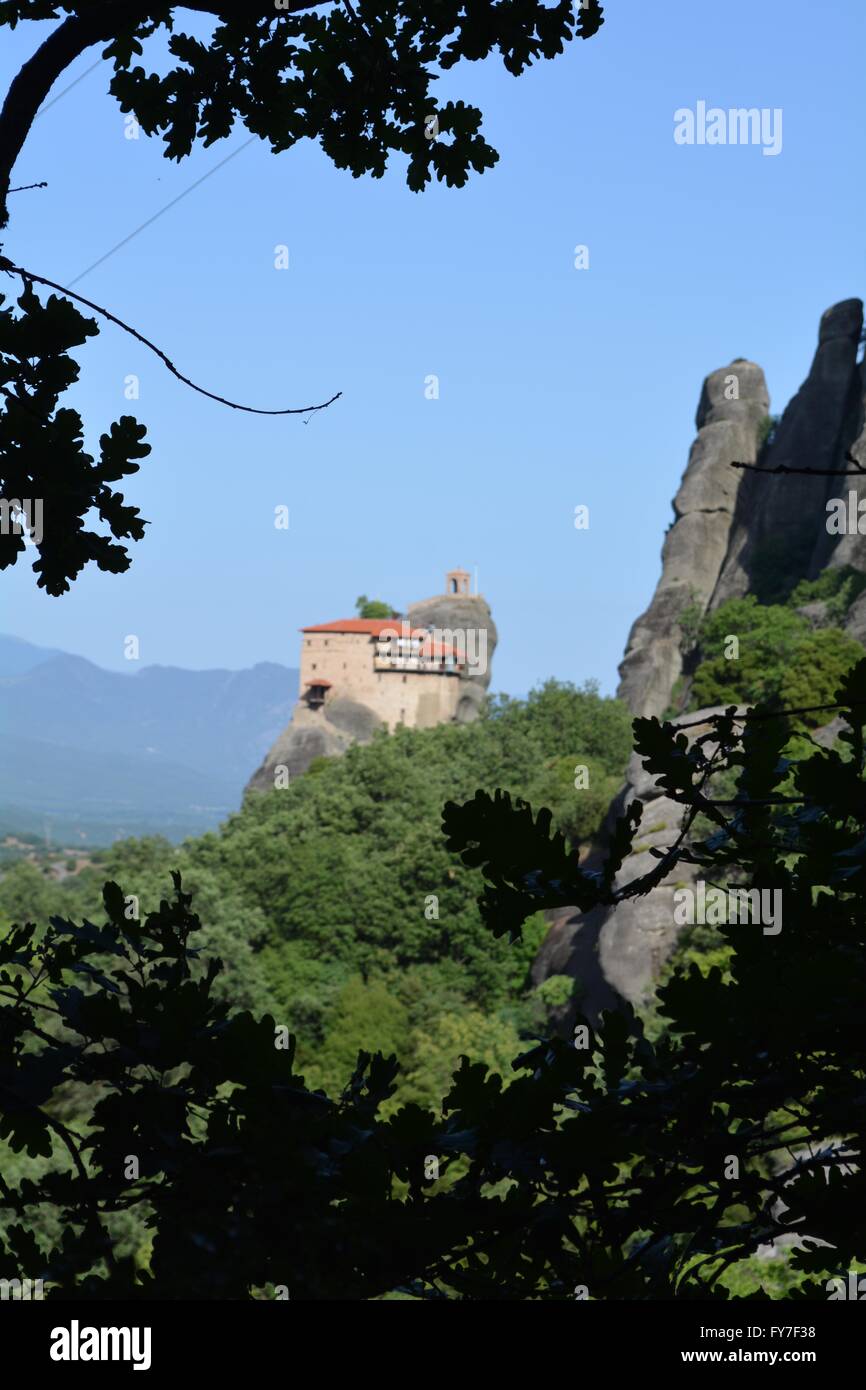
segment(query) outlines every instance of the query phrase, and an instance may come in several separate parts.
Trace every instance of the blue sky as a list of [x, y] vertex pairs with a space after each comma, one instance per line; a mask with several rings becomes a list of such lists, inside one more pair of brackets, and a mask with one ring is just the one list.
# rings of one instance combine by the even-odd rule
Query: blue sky
[[[49, 188], [15, 195], [5, 252], [33, 270], [66, 285], [233, 151], [238, 155], [79, 282], [78, 289], [157, 341], [184, 372], [213, 391], [260, 406], [304, 405], [343, 391], [341, 400], [309, 421], [241, 415], [190, 393], [130, 338], [109, 326], [79, 354], [83, 380], [72, 394], [93, 444], [111, 420], [130, 411], [147, 424], [153, 452], [125, 493], [152, 523], [123, 577], [88, 569], [60, 600], [38, 592], [29, 565], [4, 574], [0, 629], [122, 669], [124, 637], [138, 635], [142, 664], [243, 667], [264, 659], [296, 664], [299, 626], [350, 614], [360, 592], [403, 605], [442, 590], [446, 568], [476, 566], [500, 632], [492, 688], [520, 695], [548, 675], [579, 682], [593, 676], [610, 693], [631, 623], [646, 605], [659, 574], [661, 543], [694, 431], [694, 415], [703, 375], [739, 355], [759, 361], [767, 375], [773, 411], [780, 411], [807, 372], [822, 310], [865, 289], [862, 58], [866, 48], [866, 9], [861, 0], [773, 0], [716, 6], [689, 0], [611, 0], [600, 35], [515, 80], [495, 61], [457, 68], [439, 88], [480, 106], [500, 164], [462, 188], [410, 193], [396, 159], [383, 180], [354, 180], [309, 143], [276, 157], [243, 130], [175, 166], [154, 139], [128, 140], [102, 64], [39, 117], [16, 170], [15, 184], [47, 179]], [[697, 104], [781, 108], [784, 146], [775, 158], [752, 146], [677, 146], [674, 111]], [[51, 25], [23, 25], [3, 39], [3, 87]], [[576, 505], [590, 506], [589, 531], [573, 528]], [[289, 246], [289, 270], [274, 270], [274, 246]], [[140, 376], [140, 400], [124, 399], [127, 375]], [[589, 270], [574, 269], [575, 245], [589, 246]], [[275, 506], [290, 508], [289, 531], [274, 529]], [[94, 62], [94, 50], [79, 59], [61, 88]], [[427, 375], [439, 376], [439, 400], [424, 398]]]

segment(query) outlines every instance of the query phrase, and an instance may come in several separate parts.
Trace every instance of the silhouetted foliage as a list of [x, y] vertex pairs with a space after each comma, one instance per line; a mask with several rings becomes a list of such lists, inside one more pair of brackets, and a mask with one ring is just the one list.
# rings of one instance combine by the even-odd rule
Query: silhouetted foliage
[[[549, 838], [550, 814], [484, 795], [444, 811], [449, 843], [490, 880], [483, 910], [491, 930], [519, 936], [522, 922], [544, 904], [579, 900], [583, 909], [646, 892], [678, 859], [699, 865], [708, 881], [782, 892], [783, 930], [769, 935], [756, 923], [720, 927], [731, 951], [725, 968], [678, 970], [659, 993], [668, 1031], [651, 1043], [629, 1008], [604, 1015], [596, 1030], [578, 1016], [587, 1046], [545, 1038], [516, 1059], [510, 1087], [465, 1057], [439, 1112], [408, 1104], [383, 1119], [397, 1063], [364, 1054], [339, 1101], [309, 1090], [293, 1069], [293, 1048], [278, 1048], [274, 1019], [236, 1013], [211, 998], [217, 967], [197, 962], [190, 939], [198, 924], [177, 878], [174, 901], [140, 922], [127, 920], [122, 890], [106, 884], [104, 927], [55, 919], [43, 936], [29, 926], [11, 931], [0, 948], [0, 1135], [37, 1156], [63, 1145], [71, 1161], [36, 1183], [0, 1184], [4, 1227], [0, 1277], [44, 1277], [49, 1296], [242, 1298], [286, 1287], [292, 1298], [370, 1298], [397, 1291], [425, 1299], [724, 1298], [726, 1273], [773, 1239], [794, 1233], [798, 1297], [826, 1298], [826, 1278], [841, 1275], [866, 1253], [862, 1161], [866, 1051], [861, 1019], [866, 979], [864, 736], [866, 732], [866, 659], [847, 677], [836, 697], [847, 726], [838, 751], [817, 747], [794, 768], [782, 758], [787, 720], [759, 709], [743, 722], [730, 710], [690, 746], [683, 733], [654, 719], [635, 720], [637, 747], [666, 794], [686, 808], [684, 832], [651, 874], [618, 887], [616, 877], [640, 817], [633, 804], [620, 821], [609, 862], [595, 874], [578, 870], [561, 837]], [[140, 1269], [114, 1252], [109, 1217], [142, 1205], [154, 1241]], [[94, 1099], [86, 1132], [74, 1135], [56, 1116], [58, 1096], [69, 1082], [88, 1089]], [[34, 1209], [47, 1201], [63, 1212], [64, 1236], [49, 1249], [32, 1235]], [[739, 771], [736, 805], [716, 805], [706, 793], [712, 775], [725, 766]], [[690, 842], [687, 831], [701, 812], [718, 827], [707, 839]], [[779, 782], [793, 776], [798, 802], [773, 805]], [[134, 1154], [140, 1175], [124, 1176]]]
[[[245, 0], [188, 0], [183, 4], [89, 0], [0, 0], [0, 26], [65, 17], [14, 78], [0, 113], [0, 230], [7, 225], [11, 175], [34, 120], [54, 83], [83, 52], [98, 44], [113, 69], [110, 91], [146, 134], [163, 140], [165, 157], [180, 161], [199, 140], [206, 147], [229, 135], [239, 120], [277, 154], [303, 139], [315, 139], [336, 167], [381, 178], [393, 153], [405, 156], [408, 187], [419, 192], [434, 178], [454, 187], [495, 164], [498, 155], [481, 134], [481, 111], [458, 100], [435, 104], [433, 88], [439, 73], [498, 51], [508, 72], [517, 76], [536, 61], [556, 57], [573, 37], [590, 38], [603, 24], [601, 4], [563, 1], [550, 8], [536, 0], [468, 6], [453, 0], [425, 6], [413, 0], [360, 0], [355, 5]], [[79, 375], [67, 349], [99, 331], [66, 300], [52, 297], [42, 306], [24, 269], [0, 255], [0, 269], [25, 280], [19, 316], [0, 308], [0, 500], [41, 500], [46, 520], [33, 540], [40, 586], [60, 595], [91, 558], [103, 569], [125, 570], [131, 562], [126, 548], [83, 528], [83, 517], [95, 507], [115, 538], [141, 539], [144, 523], [107, 484], [133, 472], [150, 447], [141, 443], [145, 427], [125, 416], [102, 439], [102, 460], [97, 466], [84, 451], [78, 413], [56, 408], [58, 397]], [[165, 30], [173, 66], [163, 75], [139, 65], [146, 41]], [[208, 43], [176, 29], [176, 17], [185, 10], [216, 21]], [[0, 568], [15, 563], [25, 548], [21, 530], [0, 536]], [[320, 406], [261, 412], [298, 414]], [[176, 375], [180, 375], [161, 350], [148, 343]]]
[[[114, 573], [127, 569], [131, 560], [120, 539], [141, 539], [145, 527], [137, 508], [124, 504], [123, 496], [109, 485], [138, 471], [137, 461], [150, 453], [143, 426], [131, 416], [122, 416], [101, 436], [99, 461], [84, 449], [82, 420], [77, 411], [59, 406], [60, 395], [78, 379], [80, 369], [68, 351], [99, 332], [95, 321], [84, 317], [70, 301], [52, 294], [44, 304], [27, 283], [17, 302], [21, 314], [15, 315], [0, 293], [0, 390], [6, 406], [0, 413], [0, 495], [23, 505], [37, 501], [42, 512], [32, 538], [39, 555], [33, 566], [39, 585], [55, 596], [65, 592], [89, 560]], [[13, 565], [25, 549], [26, 526], [23, 521], [16, 527], [7, 523], [0, 530], [0, 570]], [[85, 518], [94, 507], [114, 539], [86, 528]]]

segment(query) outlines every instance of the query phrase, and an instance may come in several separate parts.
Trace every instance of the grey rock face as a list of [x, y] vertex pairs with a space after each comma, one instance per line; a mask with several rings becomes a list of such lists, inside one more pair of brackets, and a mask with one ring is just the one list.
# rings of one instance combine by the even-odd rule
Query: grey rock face
[[[756, 463], [758, 431], [770, 405], [763, 373], [755, 363], [739, 360], [709, 375], [703, 384], [696, 417], [698, 431], [674, 505], [675, 520], [664, 540], [661, 577], [649, 607], [632, 627], [620, 671], [619, 694], [636, 714], [660, 715], [669, 704], [674, 683], [682, 672], [679, 617], [694, 603], [701, 612], [714, 610], [727, 600], [753, 593], [768, 601], [784, 597], [800, 579], [815, 578], [826, 566], [849, 565], [866, 572], [866, 535], [828, 535], [826, 501], [859, 486], [866, 501], [866, 483], [855, 478], [789, 474], [760, 476], [756, 472], [731, 468], [731, 462]], [[818, 345], [808, 376], [788, 406], [760, 460], [762, 469], [785, 467], [842, 468], [848, 448], [866, 467], [866, 366], [855, 361], [863, 317], [862, 301], [853, 298], [829, 308], [820, 321]], [[853, 635], [863, 630], [866, 619], [855, 604], [846, 625]]]
[[[818, 477], [801, 474], [760, 476], [753, 471], [730, 468], [731, 462], [755, 463], [758, 433], [769, 404], [763, 373], [754, 363], [737, 361], [705, 378], [696, 416], [698, 431], [674, 505], [675, 519], [664, 541], [661, 578], [649, 607], [633, 626], [622, 665], [619, 693], [635, 714], [660, 715], [670, 703], [674, 683], [682, 671], [679, 619], [687, 606], [710, 612], [728, 599], [755, 593], [767, 600], [786, 597], [798, 580], [817, 577], [826, 566], [849, 565], [866, 573], [866, 535], [828, 535], [826, 501], [853, 490], [866, 501], [866, 484], [855, 477]], [[699, 875], [690, 865], [678, 864], [668, 879], [648, 895], [581, 916], [568, 908], [551, 915], [551, 928], [535, 962], [534, 977], [538, 982], [552, 973], [572, 974], [583, 988], [582, 1006], [591, 1018], [619, 997], [637, 1003], [647, 997], [677, 938], [673, 897], [677, 886], [691, 886]], [[847, 449], [866, 467], [866, 364], [855, 361], [864, 306], [854, 298], [830, 308], [821, 319], [818, 346], [807, 379], [791, 401], [761, 457], [761, 467], [843, 468]], [[623, 789], [609, 810], [609, 823], [634, 798], [644, 801], [644, 814], [633, 854], [624, 863], [617, 882], [621, 887], [658, 863], [649, 851], [673, 844], [681, 824], [682, 809], [660, 793], [634, 754]], [[850, 634], [866, 646], [866, 592], [850, 608], [844, 625]], [[816, 627], [827, 623], [826, 603], [811, 603], [800, 610]], [[838, 724], [814, 735], [821, 742], [832, 743]], [[683, 716], [689, 724], [713, 711]], [[730, 391], [732, 375], [737, 377], [737, 392]]]
[[829, 626], [828, 605], [826, 601], [814, 601], [797, 607], [795, 611], [808, 622], [814, 629]]
[[[611, 908], [598, 908], [582, 916], [567, 909], [551, 915], [551, 928], [534, 964], [533, 979], [538, 983], [552, 973], [571, 974], [579, 984], [580, 1008], [592, 1020], [622, 997], [634, 1004], [645, 1002], [674, 946], [680, 930], [674, 920], [674, 893], [678, 888], [692, 887], [700, 875], [696, 867], [679, 862], [665, 880], [648, 894], [636, 899], [626, 899]], [[632, 853], [624, 862], [614, 883], [619, 890], [658, 866], [653, 850], [664, 851], [674, 845], [682, 823], [684, 808], [661, 791], [637, 754], [632, 754], [625, 785], [613, 803], [607, 817], [608, 828], [634, 799], [643, 802], [643, 813]], [[692, 726], [685, 730], [690, 741], [710, 731], [709, 716], [722, 712], [722, 706], [690, 714], [672, 722]]]
[[665, 539], [662, 554], [662, 575], [648, 610], [634, 623], [620, 669], [619, 697], [625, 700], [636, 715], [660, 715], [669, 703], [673, 686], [682, 669], [679, 620], [684, 610], [695, 604], [704, 613], [712, 596], [727, 553], [730, 529], [744, 472], [731, 468], [732, 461], [755, 462], [758, 428], [768, 409], [768, 395], [762, 370], [752, 362], [737, 361], [710, 374], [703, 383], [696, 419], [698, 431], [674, 505], [675, 520]]
[[[599, 958], [603, 976], [618, 994], [635, 1004], [645, 1002], [676, 942], [680, 929], [674, 922], [674, 894], [677, 888], [692, 887], [700, 875], [696, 867], [679, 862], [662, 883], [645, 896], [625, 900], [606, 912], [599, 931]], [[645, 771], [642, 761], [633, 753], [626, 786], [611, 811], [617, 814], [636, 798], [643, 802], [643, 815], [632, 853], [624, 862], [614, 884], [619, 889], [656, 868], [658, 861], [652, 850], [665, 851], [674, 844], [682, 824], [684, 807], [659, 791], [653, 777]], [[722, 707], [685, 715], [682, 721], [690, 725], [722, 711]], [[686, 730], [690, 742], [709, 731], [709, 723]]]
[[602, 971], [598, 948], [598, 937], [606, 915], [602, 909], [596, 909], [582, 916], [571, 909], [565, 908], [548, 914], [549, 929], [534, 961], [531, 976], [534, 986], [539, 984], [552, 975], [570, 975], [574, 981], [580, 1009], [592, 1022], [596, 1022], [601, 1011], [615, 1008], [621, 999]]
[[349, 698], [337, 696], [328, 702], [326, 709], [327, 723], [340, 733], [346, 735], [354, 742], [365, 743], [371, 740], [376, 729], [382, 727], [382, 720], [367, 705]]
[[409, 607], [407, 616], [413, 626], [432, 627], [445, 631], [465, 632], [477, 635], [466, 638], [468, 656], [482, 652], [482, 634], [485, 654], [484, 669], [469, 669], [460, 679], [462, 688], [457, 713], [458, 723], [470, 722], [477, 717], [492, 677], [492, 659], [497, 644], [498, 636], [489, 605], [480, 595], [464, 596], [446, 594], [417, 602]]
[[468, 678], [461, 681], [462, 687], [457, 707], [456, 716], [457, 723], [469, 723], [477, 718], [483, 705], [485, 697], [485, 689], [481, 681]]
[[[815, 577], [828, 564], [835, 541], [826, 532], [826, 501], [845, 480], [798, 474], [767, 476], [747, 473], [739, 492], [729, 548], [710, 607], [715, 608], [728, 599], [754, 592], [766, 597], [783, 596], [799, 579]], [[851, 445], [862, 389], [856, 362], [857, 345], [862, 322], [862, 301], [851, 299], [834, 306], [823, 315], [819, 330], [819, 341], [808, 376], [784, 412], [770, 448], [761, 464], [769, 469], [782, 466], [827, 469], [840, 466], [846, 448]]]
[[866, 647], [866, 591], [851, 605], [846, 616], [845, 629], [850, 636]]
[[[849, 566], [866, 572], [866, 536], [861, 535], [858, 531], [833, 538], [822, 537], [816, 551], [816, 558], [826, 553], [827, 547], [832, 545], [832, 550], [827, 561], [830, 567]], [[849, 451], [858, 465], [866, 468], [866, 429], [863, 424], [866, 413], [866, 360], [860, 364], [858, 398], [856, 410], [852, 412], [852, 423], [849, 431], [855, 436]], [[849, 492], [854, 491], [858, 504], [866, 499], [866, 481], [854, 476], [840, 476], [830, 481], [827, 497], [847, 499]], [[863, 618], [854, 616], [855, 603], [849, 613], [846, 627], [857, 640], [864, 641], [853, 628], [852, 623], [862, 630]], [[850, 461], [839, 466], [852, 467]], [[841, 443], [846, 442], [847, 429]], [[844, 457], [844, 448], [839, 453]]]
[[383, 724], [367, 706], [345, 698], [336, 698], [328, 705], [328, 717], [322, 711], [312, 712], [302, 702], [296, 705], [292, 720], [276, 741], [248, 783], [247, 790], [263, 791], [275, 789], [278, 768], [288, 769], [289, 783], [306, 771], [316, 757], [341, 755], [352, 743], [369, 743], [376, 729]]
[[746, 359], [739, 358], [730, 364], [709, 374], [704, 380], [694, 422], [699, 432], [707, 424], [730, 420], [740, 424], [747, 416], [756, 427], [766, 415], [770, 403], [764, 373], [760, 366]]

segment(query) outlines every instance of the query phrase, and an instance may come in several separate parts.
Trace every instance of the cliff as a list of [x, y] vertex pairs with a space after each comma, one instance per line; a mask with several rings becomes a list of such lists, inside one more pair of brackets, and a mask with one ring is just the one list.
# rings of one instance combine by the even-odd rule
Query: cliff
[[[784, 474], [765, 476], [731, 467], [732, 462], [756, 463], [760, 429], [770, 405], [763, 371], [755, 363], [739, 360], [710, 374], [703, 383], [696, 418], [697, 434], [673, 505], [675, 518], [662, 547], [662, 574], [648, 609], [636, 620], [628, 639], [618, 694], [636, 714], [661, 715], [670, 702], [674, 683], [682, 672], [680, 616], [694, 604], [704, 614], [727, 600], [754, 592], [763, 601], [786, 596], [800, 579], [814, 579], [826, 566], [849, 565], [866, 572], [866, 537], [828, 535], [826, 500], [845, 495], [858, 479]], [[863, 319], [862, 301], [852, 298], [832, 307], [822, 316], [817, 349], [807, 378], [786, 409], [760, 459], [762, 469], [782, 467], [842, 468], [847, 450], [866, 463], [866, 433], [864, 429], [864, 365], [856, 360]], [[846, 623], [854, 636], [866, 628], [866, 603], [855, 604]]]
[[[849, 566], [866, 573], [866, 534], [830, 534], [826, 501], [856, 491], [866, 501], [866, 483], [853, 476], [765, 475], [731, 467], [732, 462], [759, 463], [764, 470], [786, 467], [843, 468], [847, 451], [866, 467], [866, 364], [856, 362], [863, 319], [862, 302], [852, 298], [829, 309], [822, 317], [811, 370], [762, 448], [769, 401], [763, 372], [757, 364], [740, 359], [711, 373], [702, 384], [696, 419], [697, 434], [673, 505], [675, 518], [662, 545], [662, 574], [648, 608], [633, 625], [620, 671], [619, 695], [636, 715], [662, 715], [670, 706], [676, 683], [683, 673], [681, 617], [686, 609], [706, 615], [728, 600], [753, 594], [764, 602], [784, 600], [801, 579], [813, 579], [828, 567]], [[673, 891], [694, 881], [697, 871], [681, 862], [671, 878], [643, 898], [581, 916], [568, 908], [556, 913], [532, 972], [537, 983], [553, 973], [571, 974], [580, 983], [582, 1006], [591, 1017], [623, 996], [636, 1004], [645, 998], [675, 943]], [[640, 837], [617, 877], [618, 887], [643, 874], [656, 862], [649, 851], [672, 844], [681, 824], [681, 807], [660, 793], [635, 754], [630, 762], [626, 783], [609, 810], [608, 827], [633, 798], [644, 802]], [[866, 591], [849, 608], [843, 624], [852, 637], [866, 644]], [[690, 725], [713, 711], [705, 710], [682, 717]], [[701, 725], [688, 731], [690, 739], [708, 731]]]

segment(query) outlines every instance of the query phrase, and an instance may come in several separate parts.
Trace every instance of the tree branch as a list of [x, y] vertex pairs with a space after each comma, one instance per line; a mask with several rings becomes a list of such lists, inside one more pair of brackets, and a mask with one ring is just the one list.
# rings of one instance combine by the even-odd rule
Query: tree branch
[[754, 471], [760, 474], [773, 475], [803, 475], [827, 477], [840, 476], [866, 476], [866, 470], [858, 462], [849, 449], [845, 456], [846, 461], [856, 465], [852, 468], [826, 469], [810, 467], [795, 467], [783, 464], [770, 468], [742, 462], [731, 462], [730, 466], [743, 470]]
[[[88, 1193], [90, 1179], [79, 1153], [73, 1142], [72, 1132], [60, 1122], [41, 1111], [42, 1118], [46, 1121], [47, 1125], [57, 1133], [71, 1155], [79, 1176], [85, 1185], [84, 1191]], [[75, 1136], [81, 1143], [82, 1141], [79, 1136]]]
[[16, 265], [0, 255], [0, 270], [20, 275], [24, 282], [37, 282], [57, 291], [86, 306], [121, 328], [153, 352], [176, 378], [196, 392], [236, 410], [264, 415], [311, 414], [326, 408], [341, 396], [343, 392], [337, 392], [328, 400], [322, 403], [301, 408], [265, 409], [248, 406], [228, 400], [199, 386], [180, 372], [162, 350], [132, 327], [101, 306], [48, 279]]
[[[111, 34], [111, 22], [103, 11], [84, 18], [70, 16], [52, 33], [19, 71], [10, 86], [0, 114], [0, 230], [8, 223], [7, 201], [12, 171], [37, 113], [56, 79], [80, 54], [97, 41]], [[121, 7], [131, 15], [130, 5]]]
[[[759, 712], [750, 709], [746, 714], [732, 714], [732, 722], [760, 722], [770, 719], [798, 716], [809, 713], [836, 711], [859, 708], [866, 702], [857, 700], [844, 703], [837, 702], [806, 707], [790, 708]], [[675, 725], [676, 730], [701, 727], [727, 717], [727, 711], [721, 715], [709, 715], [702, 719], [698, 719]], [[731, 709], [737, 708], [731, 705]]]
[[[83, 52], [100, 41], [106, 42], [130, 26], [134, 28], [158, 16], [142, 11], [142, 6], [127, 0], [103, 0], [103, 4], [93, 4], [85, 15], [70, 15], [48, 37], [19, 71], [11, 83], [0, 113], [0, 231], [8, 224], [7, 198], [10, 191], [11, 174], [37, 113], [55, 81]], [[187, 0], [174, 8], [187, 9], [211, 15], [218, 19], [246, 18], [252, 21], [266, 17], [264, 9], [258, 14], [251, 10], [250, 0]], [[280, 16], [320, 7], [316, 4], [301, 2], [267, 16], [277, 21]]]

